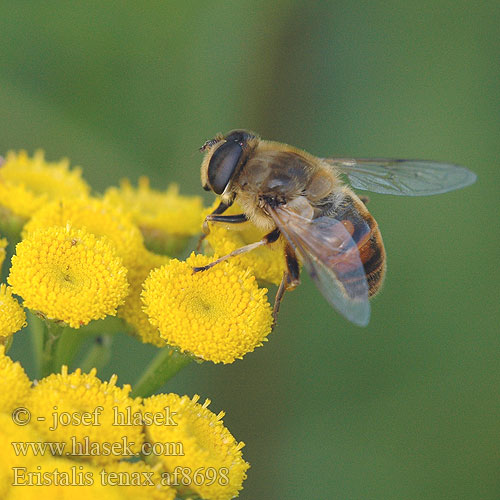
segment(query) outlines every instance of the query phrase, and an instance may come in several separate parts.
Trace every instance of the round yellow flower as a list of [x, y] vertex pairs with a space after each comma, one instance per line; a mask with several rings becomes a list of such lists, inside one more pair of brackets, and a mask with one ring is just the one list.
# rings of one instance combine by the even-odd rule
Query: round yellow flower
[[11, 412], [16, 408], [24, 404], [30, 390], [31, 382], [19, 362], [13, 362], [11, 358], [5, 354], [5, 347], [0, 345], [0, 412]]
[[127, 179], [122, 180], [120, 188], [112, 187], [105, 192], [105, 199], [113, 204], [131, 212], [134, 222], [139, 226], [148, 244], [152, 249], [172, 254], [179, 250], [185, 243], [189, 237], [200, 232], [203, 215], [203, 209], [201, 197], [197, 196], [183, 196], [179, 194], [179, 187], [175, 184], [171, 184], [167, 190], [161, 191], [150, 188], [149, 179], [141, 176], [137, 188], [133, 187]]
[[223, 262], [211, 269], [193, 274], [192, 268], [210, 263], [214, 259], [206, 256], [192, 254], [184, 263], [175, 259], [164, 266], [153, 271], [145, 282], [142, 296], [145, 304], [145, 311], [153, 325], [159, 328], [160, 334], [168, 343], [203, 359], [215, 362], [230, 363], [261, 345], [271, 331], [272, 319], [271, 308], [266, 295], [267, 289], [258, 287], [254, 276], [238, 267], [229, 261]]
[[0, 238], [0, 274], [1, 276], [1, 272], [2, 266], [6, 256], [6, 248], [8, 243], [6, 239], [4, 238]]
[[245, 446], [242, 442], [237, 442], [222, 422], [223, 412], [216, 415], [208, 409], [209, 399], [202, 405], [197, 403], [199, 396], [195, 395], [192, 400], [187, 396], [180, 397], [176, 394], [161, 394], [144, 399], [144, 411], [153, 413], [164, 412], [167, 408], [176, 425], [146, 425], [146, 441], [150, 443], [177, 443], [182, 454], [159, 453], [153, 456], [165, 467], [164, 478], [169, 479], [176, 488], [186, 494], [192, 492], [207, 500], [228, 500], [235, 497], [241, 489], [249, 464], [243, 460], [241, 449]]
[[[96, 369], [92, 369], [89, 374], [85, 374], [79, 369], [69, 375], [67, 367], [63, 366], [60, 374], [53, 374], [43, 379], [33, 388], [27, 401], [27, 406], [32, 414], [38, 416], [30, 422], [46, 441], [65, 442], [70, 455], [74, 452], [77, 459], [91, 461], [98, 464], [104, 464], [137, 455], [144, 439], [141, 421], [141, 399], [128, 397], [131, 390], [130, 384], [120, 388], [116, 386], [117, 376], [113, 375], [109, 382], [103, 382], [96, 377]], [[72, 419], [85, 414], [87, 424]], [[45, 417], [45, 421], [39, 421], [38, 417]], [[69, 415], [77, 415], [70, 419]], [[58, 418], [54, 419], [54, 413]]]
[[[132, 500], [174, 500], [176, 496], [176, 491], [162, 480], [161, 473], [161, 466], [152, 467], [143, 461], [133, 462], [122, 461], [115, 463], [106, 465], [105, 469], [107, 480], [108, 488], [119, 488], [122, 493]], [[116, 486], [112, 486], [111, 478]]]
[[23, 309], [12, 295], [12, 289], [4, 284], [0, 285], [0, 339], [9, 336], [23, 328], [26, 324], [26, 316]]
[[[279, 285], [286, 270], [286, 265], [283, 242], [280, 237], [276, 242], [263, 246], [234, 258], [235, 262], [244, 268], [250, 268], [258, 279], [274, 284]], [[236, 224], [209, 223], [210, 232], [205, 241], [211, 248], [215, 254], [225, 255], [248, 244], [261, 240], [269, 232], [258, 228], [249, 221], [244, 223]], [[242, 213], [242, 209], [237, 204], [233, 204], [223, 215], [233, 215]], [[212, 208], [211, 212], [218, 204], [217, 202]]]
[[144, 250], [139, 255], [135, 262], [128, 266], [128, 280], [130, 284], [130, 291], [123, 304], [118, 310], [118, 316], [124, 319], [133, 329], [133, 334], [146, 343], [150, 343], [159, 347], [164, 347], [167, 343], [160, 335], [158, 329], [151, 324], [146, 314], [143, 310], [143, 304], [141, 299], [142, 285], [152, 270], [168, 262], [170, 258]]
[[62, 321], [74, 328], [78, 328], [94, 319], [100, 319], [108, 315], [115, 315], [117, 307], [122, 304], [128, 291], [127, 272], [113, 246], [105, 239], [99, 239], [83, 230], [75, 230], [69, 227], [52, 227], [34, 232], [17, 245], [8, 280], [15, 293], [23, 298], [25, 307], [43, 313], [47, 318]]
[[81, 178], [81, 171], [78, 167], [69, 171], [69, 161], [65, 159], [58, 162], [50, 163], [45, 160], [43, 151], [37, 151], [31, 159], [24, 150], [18, 153], [10, 151], [0, 169], [0, 205], [15, 215], [28, 218], [46, 202], [53, 199], [68, 198], [88, 195], [90, 189], [86, 182]]
[[5, 500], [133, 500], [118, 487], [112, 488], [104, 486], [102, 482], [106, 477], [106, 470], [66, 459], [47, 456], [38, 457], [36, 465], [32, 465], [24, 470], [11, 471], [11, 475], [18, 485], [12, 485]]
[[95, 198], [85, 198], [55, 201], [46, 204], [38, 211], [33, 216], [23, 228], [23, 237], [25, 238], [38, 229], [45, 229], [52, 226], [65, 226], [69, 223], [73, 229], [84, 229], [98, 237], [107, 237], [114, 244], [117, 254], [122, 258], [125, 265], [136, 261], [138, 253], [142, 251], [144, 246], [142, 235], [137, 226], [132, 223], [130, 218], [118, 209], [103, 201]]

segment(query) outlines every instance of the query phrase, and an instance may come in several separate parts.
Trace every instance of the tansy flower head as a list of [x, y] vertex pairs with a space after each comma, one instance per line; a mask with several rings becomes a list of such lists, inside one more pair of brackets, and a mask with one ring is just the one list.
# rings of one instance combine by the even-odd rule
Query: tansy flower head
[[8, 243], [6, 239], [4, 238], [0, 238], [0, 277], [1, 275], [1, 270], [3, 263], [5, 259], [6, 253], [6, 248]]
[[[174, 471], [184, 468], [198, 477], [191, 476], [182, 489], [182, 482], [178, 489], [185, 493], [194, 493], [207, 500], [228, 500], [237, 496], [242, 487], [249, 464], [243, 460], [241, 449], [245, 443], [238, 443], [223, 424], [223, 411], [216, 415], [208, 409], [209, 399], [202, 405], [197, 403], [199, 396], [194, 396], [192, 400], [187, 396], [180, 397], [176, 394], [161, 394], [144, 400], [144, 411], [153, 413], [162, 412], [167, 407], [177, 425], [146, 425], [146, 440], [152, 443], [181, 443], [183, 453], [174, 455], [156, 455], [155, 459], [161, 462], [166, 471], [165, 476], [175, 480]], [[183, 481], [178, 475], [177, 481]]]
[[[235, 262], [244, 268], [250, 268], [258, 279], [277, 285], [281, 282], [286, 266], [283, 243], [279, 238], [276, 242], [263, 246], [234, 258]], [[259, 241], [270, 231], [257, 228], [251, 221], [243, 223], [227, 225], [219, 223], [210, 223], [210, 232], [205, 240], [215, 254], [225, 255], [245, 245]], [[223, 215], [232, 215], [242, 213], [241, 207], [234, 203]]]
[[135, 262], [128, 265], [128, 280], [130, 284], [130, 291], [125, 300], [125, 303], [118, 310], [118, 316], [122, 318], [132, 327], [134, 335], [141, 339], [144, 343], [150, 343], [159, 347], [164, 347], [167, 343], [160, 335], [158, 329], [150, 323], [147, 315], [143, 310], [143, 304], [141, 299], [142, 285], [152, 270], [166, 263], [171, 259], [165, 256], [156, 254], [144, 249], [138, 256]]
[[15, 152], [10, 151], [7, 155], [5, 161], [0, 167], [0, 206], [17, 216], [28, 218], [46, 202], [54, 199], [78, 197], [88, 195], [90, 188], [81, 177], [81, 171], [78, 167], [70, 171], [68, 159], [53, 163], [45, 162], [43, 151], [37, 151], [31, 159], [25, 151]]
[[150, 248], [162, 253], [173, 254], [183, 247], [188, 237], [200, 232], [201, 225], [203, 218], [203, 209], [201, 197], [195, 196], [183, 196], [179, 194], [179, 187], [175, 184], [171, 184], [167, 190], [163, 191], [151, 189], [148, 177], [141, 177], [137, 188], [133, 187], [127, 179], [121, 181], [120, 188], [112, 187], [105, 192], [105, 199], [116, 206], [120, 206], [131, 212], [134, 221], [140, 228]]
[[[27, 406], [34, 416], [45, 417], [44, 422], [33, 418], [32, 423], [37, 431], [47, 440], [67, 443], [68, 450], [73, 440], [82, 445], [82, 449], [87, 451], [89, 455], [79, 454], [79, 447], [74, 448], [78, 459], [84, 459], [103, 464], [130, 457], [130, 453], [138, 453], [143, 441], [143, 433], [140, 421], [132, 426], [134, 414], [140, 420], [141, 406], [139, 398], [133, 399], [129, 396], [131, 386], [125, 385], [122, 389], [116, 386], [117, 376], [113, 375], [109, 382], [102, 382], [96, 376], [96, 370], [92, 369], [89, 374], [83, 374], [79, 368], [74, 373], [68, 374], [67, 366], [63, 366], [60, 374], [53, 374], [43, 379], [33, 388], [27, 401]], [[87, 413], [92, 416], [90, 421], [98, 425], [54, 425], [53, 412], [60, 416], [62, 413], [77, 414]], [[118, 443], [115, 450], [106, 452], [104, 443]], [[86, 442], [91, 444], [84, 447]]]
[[8, 337], [25, 326], [26, 322], [26, 316], [23, 309], [12, 295], [12, 289], [4, 284], [0, 285], [0, 341], [2, 337]]
[[23, 237], [27, 237], [31, 233], [38, 229], [43, 229], [53, 226], [65, 226], [69, 223], [73, 229], [84, 229], [98, 237], [107, 237], [114, 245], [118, 255], [122, 258], [125, 265], [136, 261], [138, 253], [144, 248], [142, 235], [137, 226], [133, 224], [128, 216], [118, 209], [103, 201], [95, 198], [88, 197], [86, 198], [55, 201], [47, 204], [34, 214], [30, 221], [24, 226]]
[[259, 288], [254, 277], [250, 273], [236, 266], [230, 261], [223, 262], [211, 269], [193, 274], [193, 267], [203, 266], [211, 262], [213, 258], [192, 254], [184, 263], [175, 259], [164, 266], [153, 271], [144, 284], [143, 300], [145, 304], [145, 310], [152, 324], [158, 328], [161, 335], [168, 343], [203, 359], [218, 362], [229, 363], [260, 346], [271, 331], [272, 319], [271, 308], [266, 296], [267, 290]]
[[16, 254], [13, 258], [8, 281], [15, 293], [23, 298], [25, 307], [41, 312], [48, 318], [62, 321], [74, 328], [78, 328], [94, 319], [100, 319], [108, 315], [115, 315], [117, 307], [123, 302], [128, 290], [126, 270], [111, 244], [106, 239], [99, 239], [83, 230], [76, 230], [69, 227], [52, 227], [32, 233], [16, 247]]
[[5, 354], [5, 347], [0, 345], [0, 412], [10, 412], [24, 403], [27, 397], [31, 386], [31, 382], [19, 362], [13, 362], [11, 358]]

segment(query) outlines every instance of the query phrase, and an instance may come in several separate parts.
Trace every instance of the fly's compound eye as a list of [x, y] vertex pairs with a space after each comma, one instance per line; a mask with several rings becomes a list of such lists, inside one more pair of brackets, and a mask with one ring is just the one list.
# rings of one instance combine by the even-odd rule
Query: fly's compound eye
[[236, 142], [225, 142], [215, 151], [210, 159], [208, 170], [208, 179], [213, 191], [219, 195], [223, 193], [231, 178], [235, 171], [243, 152], [242, 146]]

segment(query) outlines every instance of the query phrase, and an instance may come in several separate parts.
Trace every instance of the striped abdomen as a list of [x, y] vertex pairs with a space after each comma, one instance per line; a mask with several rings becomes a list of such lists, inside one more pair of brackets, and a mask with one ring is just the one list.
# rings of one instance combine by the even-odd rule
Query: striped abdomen
[[[381, 234], [378, 225], [361, 200], [347, 187], [342, 187], [343, 196], [338, 197], [322, 206], [322, 215], [329, 215], [342, 222], [351, 235], [357, 246], [368, 284], [368, 293], [371, 298], [380, 290], [385, 275], [386, 263], [386, 254]], [[346, 268], [344, 271], [337, 272], [338, 279], [342, 282], [350, 282], [352, 286], [354, 280], [358, 280]]]

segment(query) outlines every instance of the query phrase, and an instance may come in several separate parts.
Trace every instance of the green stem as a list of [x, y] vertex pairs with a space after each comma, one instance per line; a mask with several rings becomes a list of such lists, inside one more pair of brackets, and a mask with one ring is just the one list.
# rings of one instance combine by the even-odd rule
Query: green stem
[[30, 331], [33, 356], [35, 361], [35, 367], [37, 378], [41, 378], [41, 372], [43, 352], [44, 340], [44, 334], [45, 328], [43, 320], [42, 320], [30, 311], [29, 310], [27, 314], [28, 318], [28, 323]]
[[123, 320], [115, 316], [107, 316], [106, 318], [92, 321], [88, 324], [80, 328], [79, 332], [86, 335], [100, 335], [105, 334], [120, 333], [126, 331], [126, 326]]
[[56, 351], [56, 356], [54, 365], [57, 371], [63, 365], [70, 366], [70, 365], [77, 353], [82, 343], [87, 337], [81, 333], [81, 332], [71, 328], [65, 328], [58, 343]]
[[10, 349], [11, 346], [13, 341], [13, 335], [11, 335], [7, 337], [1, 337], [0, 340], [0, 345], [3, 345], [5, 349], [5, 354], [7, 354]]
[[80, 367], [84, 373], [88, 373], [93, 368], [97, 368], [98, 372], [108, 363], [111, 356], [111, 347], [113, 338], [110, 334], [96, 337], [89, 351], [80, 364]]
[[41, 363], [41, 376], [45, 377], [59, 369], [56, 362], [57, 345], [62, 335], [65, 325], [56, 323], [50, 320], [45, 320], [44, 342]]
[[133, 385], [132, 397], [148, 397], [161, 387], [179, 371], [191, 362], [192, 358], [170, 347], [163, 347], [157, 354], [146, 368], [139, 380]]

